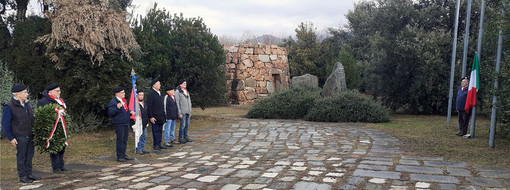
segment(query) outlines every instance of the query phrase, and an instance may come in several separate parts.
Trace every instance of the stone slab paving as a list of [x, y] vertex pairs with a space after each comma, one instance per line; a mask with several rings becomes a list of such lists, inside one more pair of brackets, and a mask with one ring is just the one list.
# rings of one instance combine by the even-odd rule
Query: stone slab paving
[[[107, 168], [89, 168], [77, 171], [83, 174], [74, 177], [58, 178], [44, 178], [31, 184], [3, 184], [2, 189], [18, 188], [23, 189], [193, 189], [218, 189], [227, 190], [250, 189], [314, 189], [318, 190], [341, 189], [510, 189], [510, 170], [506, 168], [472, 167], [463, 162], [450, 162], [438, 157], [427, 157], [415, 156], [400, 149], [401, 141], [374, 129], [366, 128], [359, 124], [331, 123], [319, 123], [291, 120], [263, 120], [239, 119], [234, 123], [210, 127], [205, 130], [192, 131], [191, 134], [195, 141], [184, 145], [177, 145], [172, 149], [163, 151], [146, 160], [139, 159]], [[105, 157], [107, 162], [115, 162]]]

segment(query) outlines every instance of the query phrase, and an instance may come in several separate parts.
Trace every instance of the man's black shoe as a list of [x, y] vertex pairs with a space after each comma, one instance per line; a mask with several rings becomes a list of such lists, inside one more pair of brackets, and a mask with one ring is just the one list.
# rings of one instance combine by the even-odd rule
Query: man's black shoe
[[126, 154], [124, 157], [125, 160], [133, 160], [135, 158], [130, 157], [129, 158]]
[[128, 161], [124, 158], [118, 158], [117, 161], [120, 162], [125, 162]]
[[154, 150], [157, 151], [161, 151], [161, 148], [159, 147], [155, 147]]
[[147, 154], [151, 152], [144, 150], [143, 151], [142, 149], [143, 154]]
[[181, 144], [185, 144], [186, 142], [186, 140], [184, 139], [179, 139], [179, 143]]
[[163, 149], [167, 149], [167, 147], [163, 145], [159, 145], [161, 146], [158, 148]]
[[193, 140], [189, 138], [185, 138], [186, 141], [189, 142], [193, 142]]
[[63, 171], [67, 171], [70, 170], [65, 167], [61, 167], [60, 170]]
[[64, 172], [59, 168], [55, 169], [52, 171], [57, 174], [61, 174]]
[[33, 181], [33, 180], [28, 178], [28, 176], [23, 176], [25, 177], [20, 177], [20, 182], [23, 183], [32, 183]]
[[30, 174], [26, 176], [28, 177], [28, 178], [35, 181], [35, 180], [39, 180], [42, 178], [33, 175], [31, 174]]

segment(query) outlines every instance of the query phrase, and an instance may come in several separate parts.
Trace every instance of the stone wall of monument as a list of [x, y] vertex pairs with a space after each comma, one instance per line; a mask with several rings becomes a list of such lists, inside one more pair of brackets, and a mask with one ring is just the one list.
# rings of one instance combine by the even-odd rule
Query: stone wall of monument
[[226, 64], [227, 82], [227, 86], [229, 90], [230, 103], [237, 103], [242, 104], [249, 103], [253, 103], [256, 99], [289, 87], [290, 81], [290, 75], [286, 49], [275, 45], [247, 44], [232, 46], [227, 49]]

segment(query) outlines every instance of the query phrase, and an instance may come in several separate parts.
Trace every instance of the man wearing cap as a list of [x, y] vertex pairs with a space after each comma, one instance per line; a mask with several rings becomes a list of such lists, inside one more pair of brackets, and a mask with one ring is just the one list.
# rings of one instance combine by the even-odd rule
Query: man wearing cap
[[125, 98], [125, 93], [124, 88], [119, 86], [114, 89], [115, 97], [109, 102], [108, 107], [108, 115], [110, 116], [112, 124], [115, 126], [115, 130], [117, 138], [116, 141], [116, 151], [117, 161], [121, 162], [125, 162], [128, 160], [132, 160], [133, 158], [127, 156], [126, 153], [127, 141], [130, 122], [130, 114], [134, 115], [135, 113], [133, 111], [129, 112], [127, 102]]
[[147, 96], [147, 111], [149, 120], [152, 125], [153, 141], [153, 146], [154, 150], [160, 151], [162, 149], [166, 149], [166, 146], [161, 144], [162, 136], [162, 129], [163, 125], [166, 121], [164, 113], [164, 107], [162, 97], [160, 93], [160, 89], [161, 85], [158, 78], [154, 78], [151, 82], [152, 87], [149, 92]]
[[146, 143], [147, 131], [148, 120], [147, 109], [146, 109], [144, 101], [143, 102], [144, 96], [144, 92], [140, 90], [138, 90], [137, 93], [137, 97], [139, 101], [140, 116], [142, 120], [142, 126], [143, 128], [142, 133], [139, 139], [138, 144], [136, 148], [136, 154], [145, 154], [149, 153], [148, 151], [144, 150], [145, 144]]
[[169, 86], [165, 88], [165, 90], [167, 94], [165, 95], [163, 100], [166, 120], [167, 120], [164, 126], [164, 136], [165, 146], [169, 147], [173, 147], [174, 142], [175, 138], [174, 131], [175, 133], [175, 121], [178, 117], [178, 112], [177, 105], [175, 99], [174, 93], [175, 91], [173, 86]]
[[32, 160], [34, 153], [34, 149], [32, 129], [35, 118], [34, 117], [34, 113], [28, 101], [28, 93], [24, 84], [16, 84], [11, 89], [13, 96], [10, 101], [3, 107], [2, 120], [2, 128], [6, 136], [14, 147], [18, 150], [16, 156], [18, 174], [20, 178], [20, 183], [30, 183], [41, 178], [32, 175]]
[[469, 81], [467, 77], [463, 77], [461, 82], [461, 86], [458, 91], [457, 93], [456, 104], [456, 109], [459, 115], [458, 122], [459, 128], [459, 132], [455, 135], [462, 136], [463, 136], [467, 134], [467, 130], [469, 122], [469, 114], [465, 110], [465, 105], [467, 97]]
[[[61, 108], [67, 109], [66, 105], [63, 100], [60, 96], [61, 94], [61, 90], [58, 83], [53, 83], [46, 86], [45, 91], [42, 92], [43, 97], [37, 102], [37, 107], [41, 107], [46, 105], [49, 104], [57, 104], [61, 106], [63, 107]], [[64, 158], [63, 160], [65, 150], [65, 146], [64, 145], [63, 149], [55, 154], [50, 153], [50, 157], [53, 171], [55, 173], [62, 173], [67, 170], [64, 165]]]
[[179, 86], [177, 91], [175, 95], [178, 109], [179, 119], [180, 117], [179, 136], [179, 143], [181, 143], [192, 142], [192, 141], [188, 136], [188, 131], [191, 114], [191, 103], [189, 91], [187, 89], [187, 83], [185, 79], [180, 79], [178, 82]]

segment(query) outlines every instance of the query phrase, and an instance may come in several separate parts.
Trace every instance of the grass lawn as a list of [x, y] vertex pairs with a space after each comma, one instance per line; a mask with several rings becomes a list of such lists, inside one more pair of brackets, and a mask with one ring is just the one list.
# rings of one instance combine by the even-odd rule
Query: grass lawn
[[418, 156], [438, 156], [450, 161], [463, 161], [475, 166], [500, 167], [510, 168], [510, 140], [496, 137], [495, 142], [495, 148], [488, 148], [489, 137], [490, 119], [482, 117], [477, 117], [475, 129], [475, 138], [468, 139], [454, 135], [458, 132], [457, 125], [457, 116], [452, 116], [451, 124], [446, 124], [446, 116], [414, 115], [402, 115], [396, 114], [391, 116], [391, 122], [387, 123], [373, 124], [367, 124], [367, 126], [375, 128], [390, 134], [401, 141], [403, 150], [414, 153]]
[[[466, 139], [457, 136], [456, 116], [452, 118], [452, 123], [447, 125], [445, 116], [393, 115], [390, 123], [366, 124], [366, 126], [381, 130], [401, 140], [403, 149], [407, 152], [422, 156], [438, 156], [450, 161], [462, 161], [467, 162], [471, 165], [488, 166], [510, 167], [510, 140], [496, 138], [496, 148], [492, 149], [488, 148], [489, 119], [483, 118], [478, 118], [477, 125], [476, 138]], [[77, 163], [107, 166], [117, 165], [119, 162], [90, 159], [99, 156], [108, 156], [115, 157], [115, 134], [113, 128], [106, 128], [95, 132], [76, 134], [72, 134], [70, 140], [70, 146], [66, 148], [65, 159], [66, 163]], [[231, 106], [229, 107], [218, 107], [204, 109], [194, 108], [190, 124], [190, 134], [193, 138], [193, 131], [233, 121], [227, 118], [241, 116], [247, 113], [249, 106]], [[19, 180], [16, 173], [15, 154], [15, 148], [5, 139], [1, 139], [0, 144], [0, 183], [15, 183]], [[36, 171], [51, 172], [51, 165], [48, 153], [39, 154], [37, 148], [33, 161], [33, 167]], [[130, 151], [134, 149], [134, 138], [131, 131], [127, 149], [129, 155], [134, 155]], [[149, 127], [146, 148], [151, 151], [152, 135]], [[158, 155], [152, 154], [136, 155], [136, 157], [149, 159]], [[210, 117], [212, 116], [227, 116], [225, 117]], [[175, 132], [178, 134], [178, 124]]]

